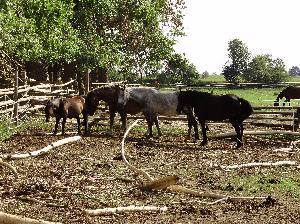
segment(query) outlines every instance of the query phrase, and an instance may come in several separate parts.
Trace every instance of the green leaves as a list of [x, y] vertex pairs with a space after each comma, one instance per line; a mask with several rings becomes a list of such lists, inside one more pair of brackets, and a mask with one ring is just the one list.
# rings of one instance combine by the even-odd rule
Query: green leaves
[[250, 52], [249, 52], [247, 47], [242, 41], [238, 39], [233, 39], [235, 40], [230, 41], [228, 45], [228, 49], [230, 61], [224, 67], [223, 72], [224, 76], [227, 81], [235, 83], [239, 81], [240, 76], [247, 68], [248, 62], [250, 58]]
[[3, 0], [0, 4], [0, 48], [12, 57], [22, 61], [39, 62], [45, 65], [54, 64], [59, 64], [75, 62], [80, 71], [102, 67], [112, 68], [129, 73], [136, 73], [141, 70], [148, 71], [162, 65], [163, 61], [171, 55], [176, 36], [182, 35], [182, 11], [184, 7], [184, 2], [179, 0], [175, 3], [171, 0], [63, 0]]
[[274, 59], [272, 59], [271, 55], [256, 55], [249, 64], [248, 68], [243, 75], [243, 77], [246, 81], [250, 82], [271, 83], [278, 83], [287, 80], [288, 76], [288, 74], [285, 68], [285, 65], [282, 59], [278, 58]]
[[278, 83], [287, 80], [288, 74], [286, 71], [284, 62], [281, 58], [272, 59], [271, 55], [256, 55], [250, 62], [250, 54], [247, 47], [243, 42], [238, 39], [235, 39], [229, 42], [229, 46], [228, 48], [230, 61], [225, 65], [223, 70], [223, 74], [226, 80], [230, 82], [236, 83], [242, 80], [248, 82], [271, 83]]
[[72, 28], [71, 20], [73, 15], [72, 10], [72, 5], [68, 4], [65, 4], [58, 0], [50, 0], [46, 1], [40, 0], [24, 0], [18, 1], [14, 0], [6, 1], [7, 10], [1, 10], [0, 21], [0, 25], [2, 28], [0, 35], [0, 47], [4, 48], [6, 52], [23, 61], [43, 61], [52, 62], [61, 60], [66, 61], [70, 61], [74, 60], [79, 50], [78, 45], [79, 41], [77, 31]]

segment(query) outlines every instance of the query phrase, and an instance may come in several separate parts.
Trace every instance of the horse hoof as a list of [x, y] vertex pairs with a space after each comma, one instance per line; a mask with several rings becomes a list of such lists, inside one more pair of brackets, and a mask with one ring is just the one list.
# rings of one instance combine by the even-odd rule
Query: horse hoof
[[200, 145], [201, 146], [205, 146], [207, 143], [208, 142], [202, 141]]
[[110, 137], [113, 137], [113, 134], [111, 132], [107, 132], [106, 135]]
[[236, 149], [237, 149], [243, 146], [243, 144], [237, 144]]
[[152, 139], [153, 137], [153, 135], [146, 135], [145, 138], [148, 139]]

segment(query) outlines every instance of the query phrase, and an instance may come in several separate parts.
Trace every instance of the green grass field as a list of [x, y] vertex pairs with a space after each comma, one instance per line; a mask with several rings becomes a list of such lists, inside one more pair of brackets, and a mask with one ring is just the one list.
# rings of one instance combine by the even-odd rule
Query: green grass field
[[[278, 87], [274, 88], [243, 88], [239, 89], [225, 88], [203, 88], [202, 90], [204, 91], [211, 92], [215, 94], [225, 94], [230, 93], [235, 94], [249, 101], [254, 106], [272, 106], [274, 101], [276, 97], [284, 87]], [[220, 75], [211, 75], [201, 80], [205, 83], [226, 83], [224, 76]], [[300, 77], [291, 77], [289, 81], [290, 82], [300, 82]], [[294, 100], [293, 102], [292, 100], [292, 105], [300, 105], [299, 101]]]

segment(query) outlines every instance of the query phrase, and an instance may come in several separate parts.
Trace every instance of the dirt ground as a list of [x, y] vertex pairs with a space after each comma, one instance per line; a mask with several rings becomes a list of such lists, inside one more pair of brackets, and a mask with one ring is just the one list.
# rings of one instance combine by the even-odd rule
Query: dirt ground
[[[152, 192], [140, 190], [137, 186], [146, 179], [139, 178], [130, 170], [126, 166], [120, 158], [120, 147], [123, 134], [120, 130], [116, 130], [113, 137], [109, 137], [103, 132], [98, 132], [94, 130], [90, 136], [84, 137], [81, 140], [58, 147], [46, 154], [35, 158], [30, 158], [7, 161], [17, 169], [19, 176], [17, 180], [7, 167], [0, 166], [0, 211], [31, 218], [64, 223], [300, 223], [299, 198], [289, 192], [283, 192], [275, 189], [270, 192], [263, 190], [250, 192], [239, 188], [234, 181], [237, 177], [243, 177], [249, 175], [259, 175], [277, 177], [269, 180], [271, 184], [279, 180], [281, 175], [299, 180], [299, 167], [294, 166], [245, 168], [237, 170], [223, 170], [219, 165], [231, 165], [254, 162], [274, 162], [284, 160], [288, 160], [300, 162], [299, 151], [287, 152], [274, 152], [275, 149], [289, 147], [290, 140], [281, 138], [250, 137], [246, 136], [244, 140], [244, 148], [235, 149], [234, 139], [210, 139], [207, 146], [201, 148], [200, 143], [195, 144], [191, 141], [185, 141], [184, 132], [172, 133], [168, 132], [175, 124], [165, 121], [161, 128], [164, 134], [161, 138], [145, 139], [141, 130], [135, 129], [130, 133], [126, 141], [126, 155], [129, 162], [133, 165], [146, 171], [154, 178], [158, 178], [170, 175], [180, 176], [179, 185], [202, 192], [208, 192], [222, 194], [230, 196], [271, 196], [273, 200], [256, 200], [240, 202], [222, 202], [211, 205], [202, 202], [212, 202], [211, 199], [196, 197], [188, 194], [163, 191]], [[9, 140], [0, 144], [0, 151], [1, 155], [29, 152], [40, 149], [53, 142], [77, 134], [59, 135], [55, 136], [47, 135], [43, 129], [29, 128], [20, 135], [16, 135]], [[83, 209], [95, 209], [131, 205], [140, 206], [145, 205], [167, 207], [167, 212], [140, 212], [100, 216], [91, 216], [84, 214]], [[209, 130], [213, 131], [233, 129], [224, 125], [212, 125]], [[185, 131], [187, 126], [179, 125]], [[253, 128], [247, 125], [245, 130]]]

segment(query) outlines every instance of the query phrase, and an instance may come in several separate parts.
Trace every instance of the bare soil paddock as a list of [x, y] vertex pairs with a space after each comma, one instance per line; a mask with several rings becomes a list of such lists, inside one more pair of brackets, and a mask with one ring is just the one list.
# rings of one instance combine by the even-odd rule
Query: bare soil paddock
[[[79, 141], [64, 145], [52, 150], [47, 154], [38, 157], [7, 161], [16, 168], [20, 176], [17, 180], [8, 168], [0, 166], [0, 211], [12, 214], [55, 222], [68, 223], [296, 223], [300, 223], [299, 197], [300, 193], [293, 191], [293, 187], [299, 188], [299, 167], [295, 166], [245, 168], [232, 171], [221, 169], [219, 165], [231, 165], [254, 162], [273, 162], [287, 160], [300, 162], [299, 151], [295, 150], [290, 152], [274, 152], [275, 149], [289, 147], [291, 140], [279, 137], [246, 137], [244, 147], [240, 149], [235, 149], [235, 141], [230, 139], [212, 139], [206, 147], [202, 147], [190, 141], [186, 142], [182, 132], [172, 133], [167, 131], [174, 127], [173, 123], [165, 122], [162, 128], [164, 134], [160, 139], [156, 138], [148, 140], [143, 137], [143, 132], [135, 128], [129, 135], [126, 142], [126, 155], [130, 163], [137, 167], [145, 170], [152, 176], [157, 178], [169, 175], [176, 175], [180, 177], [179, 184], [195, 190], [237, 196], [270, 196], [276, 200], [268, 201], [261, 200], [242, 202], [223, 202], [212, 205], [206, 205], [201, 202], [211, 202], [211, 199], [199, 198], [187, 194], [162, 191], [154, 192], [142, 191], [137, 187], [140, 183], [132, 171], [128, 169], [120, 158], [120, 145], [123, 135], [118, 129], [113, 137], [108, 137], [102, 132], [93, 131], [91, 135], [83, 138]], [[15, 136], [9, 140], [0, 144], [0, 154], [10, 154], [28, 152], [40, 149], [55, 141], [73, 135], [61, 136], [46, 135], [43, 129], [28, 129], [24, 133]], [[140, 206], [145, 205], [159, 206], [168, 208], [167, 212], [131, 213], [91, 217], [83, 213], [83, 209], [92, 209], [130, 205]], [[294, 180], [292, 186], [288, 186], [284, 189], [280, 188], [282, 179], [287, 180]], [[230, 129], [230, 127], [212, 125], [211, 131]], [[252, 187], [241, 181], [251, 182], [255, 177], [259, 177]], [[253, 128], [249, 126], [245, 130]], [[182, 129], [187, 130], [185, 125]]]

